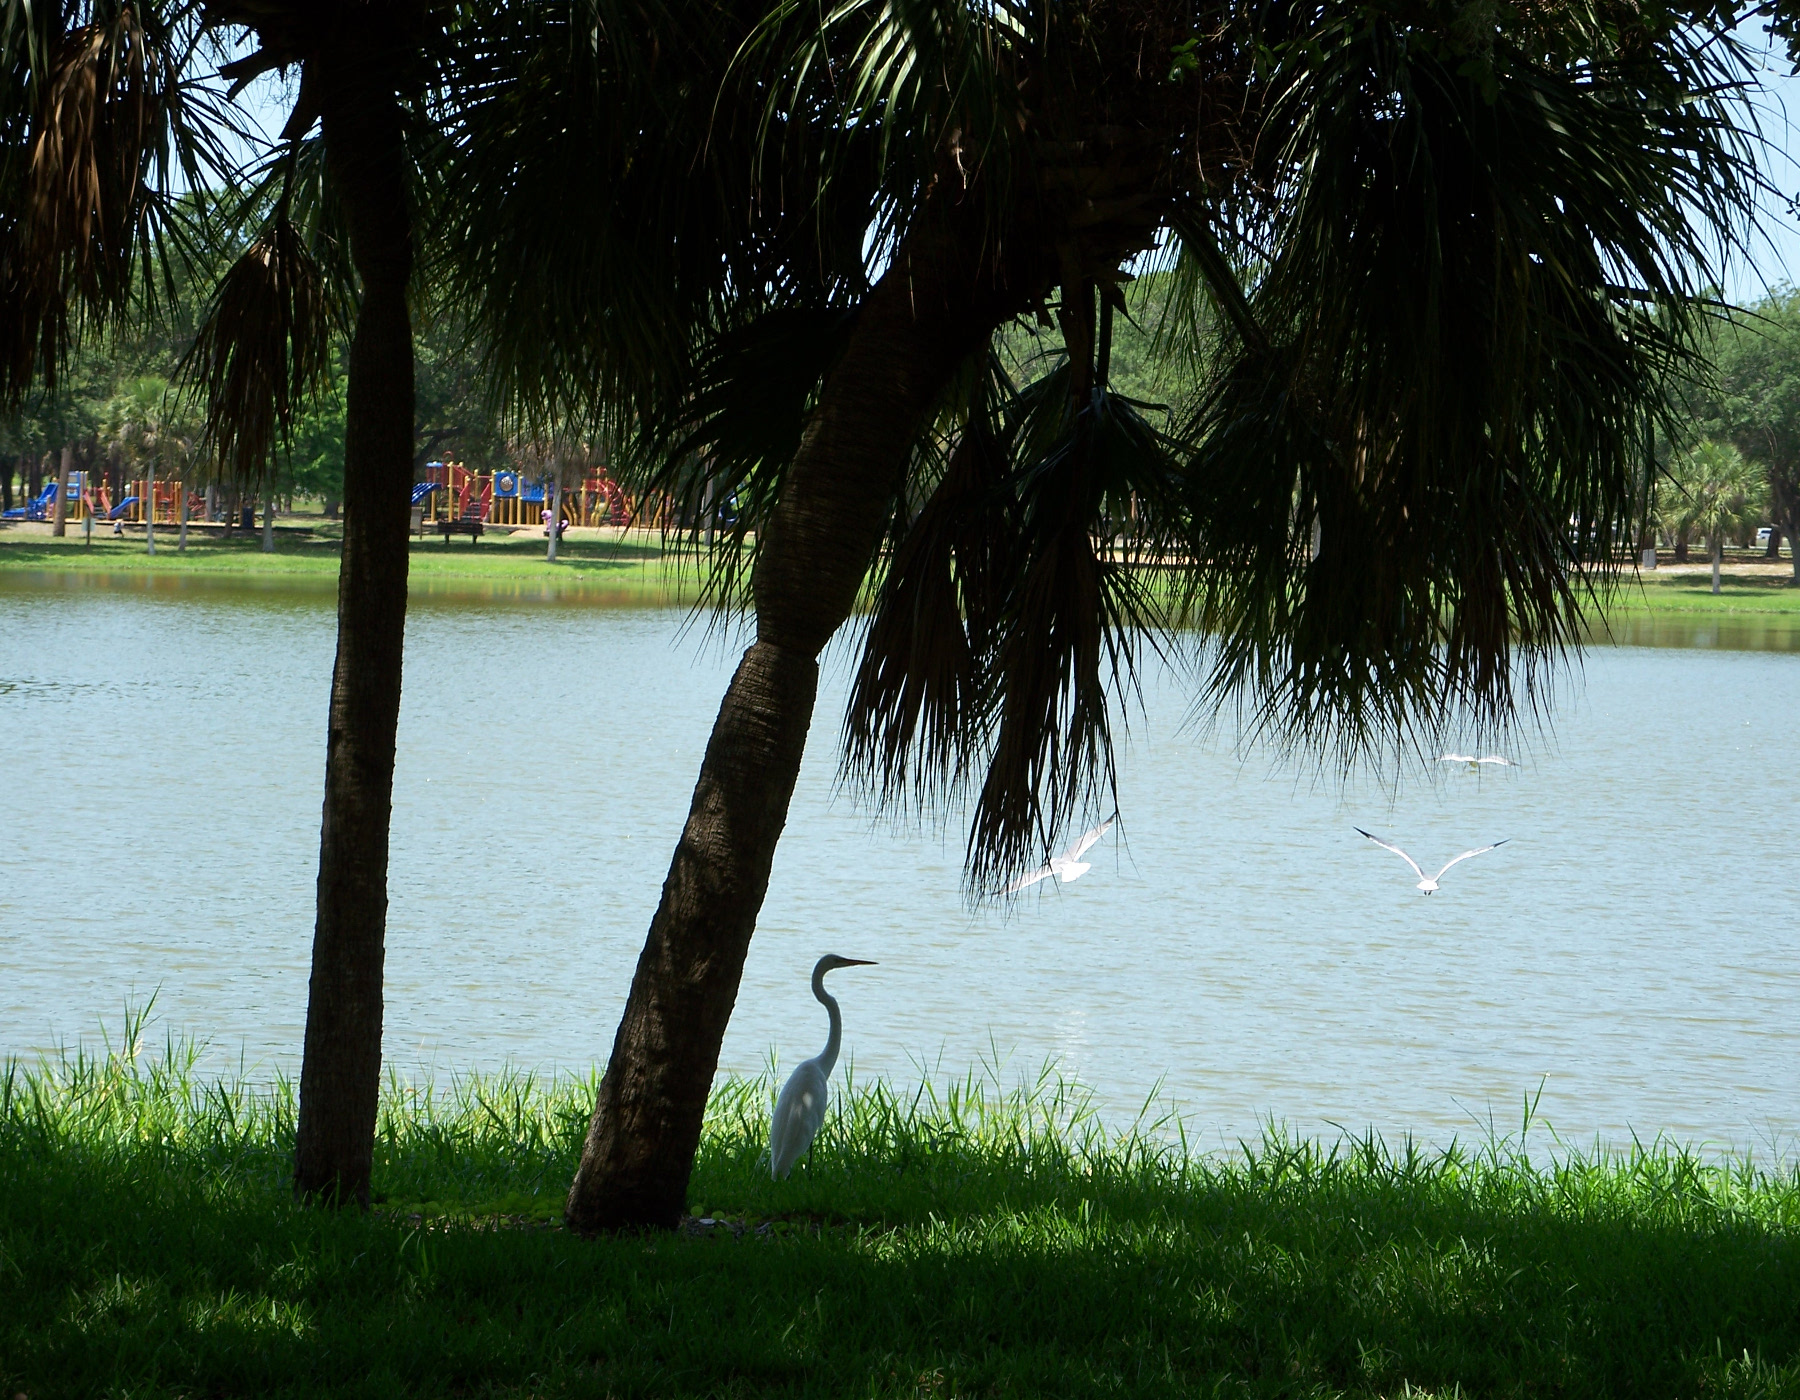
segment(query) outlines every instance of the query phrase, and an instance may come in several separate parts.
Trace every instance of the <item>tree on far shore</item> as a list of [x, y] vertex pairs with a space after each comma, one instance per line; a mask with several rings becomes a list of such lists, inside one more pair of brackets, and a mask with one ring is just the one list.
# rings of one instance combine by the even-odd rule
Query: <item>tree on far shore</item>
[[1773, 526], [1767, 557], [1775, 559], [1784, 536], [1792, 549], [1795, 581], [1800, 583], [1800, 292], [1789, 287], [1735, 315], [1717, 333], [1711, 353], [1713, 374], [1696, 415], [1698, 430], [1712, 438], [1729, 440], [1766, 472], [1768, 507]]
[[1711, 565], [1711, 592], [1720, 593], [1722, 552], [1726, 540], [1741, 535], [1765, 518], [1768, 492], [1765, 469], [1749, 460], [1733, 445], [1704, 440], [1676, 457], [1668, 480], [1659, 484], [1657, 495], [1659, 513], [1684, 539], [1692, 532], [1700, 532], [1707, 540]]

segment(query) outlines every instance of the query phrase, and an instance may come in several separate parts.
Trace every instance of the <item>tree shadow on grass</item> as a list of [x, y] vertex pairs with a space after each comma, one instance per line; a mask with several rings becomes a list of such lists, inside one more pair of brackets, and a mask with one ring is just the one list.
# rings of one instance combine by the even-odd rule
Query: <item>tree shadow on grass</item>
[[[555, 1133], [501, 1156], [387, 1140], [379, 1180], [416, 1198], [370, 1215], [302, 1210], [287, 1199], [282, 1144], [224, 1157], [151, 1143], [114, 1151], [0, 1135], [0, 1386], [29, 1395], [761, 1395], [1359, 1395], [1800, 1396], [1800, 1182], [1709, 1166], [1673, 1149], [1544, 1169], [1503, 1153], [1391, 1154], [1371, 1143], [1335, 1152], [1274, 1137], [1239, 1159], [1194, 1159], [1154, 1144], [941, 1131], [900, 1134], [840, 1119], [792, 1182], [770, 1183], [753, 1134], [717, 1124], [694, 1177], [694, 1202], [747, 1229], [589, 1241], [506, 1217], [552, 1216], [574, 1145]], [[438, 1216], [415, 1195], [433, 1186], [462, 1204]]]

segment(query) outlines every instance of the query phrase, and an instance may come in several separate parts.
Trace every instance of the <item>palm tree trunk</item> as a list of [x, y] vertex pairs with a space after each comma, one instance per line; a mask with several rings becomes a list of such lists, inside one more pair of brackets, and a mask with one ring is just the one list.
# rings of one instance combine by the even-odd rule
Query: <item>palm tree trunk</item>
[[155, 555], [155, 502], [156, 494], [155, 459], [151, 458], [147, 469], [145, 505], [146, 536], [147, 554]]
[[753, 580], [758, 632], [729, 685], [708, 744], [684, 828], [632, 984], [567, 1203], [567, 1223], [581, 1233], [676, 1225], [683, 1207], [705, 1104], [800, 764], [816, 695], [819, 652], [851, 611], [880, 540], [917, 430], [963, 362], [998, 325], [1025, 306], [1039, 279], [1003, 283], [985, 259], [981, 218], [967, 208], [954, 221], [920, 230], [864, 303], [843, 357], [833, 370], [765, 532]]
[[1710, 540], [1711, 566], [1711, 592], [1715, 595], [1720, 594], [1720, 576], [1722, 552], [1722, 541], [1720, 536], [1716, 535]]
[[264, 525], [262, 547], [262, 552], [269, 553], [274, 552], [273, 527], [275, 504], [274, 493], [272, 487], [265, 493]]
[[379, 1088], [389, 826], [405, 620], [414, 421], [414, 367], [407, 290], [413, 254], [402, 125], [389, 55], [378, 44], [354, 51], [346, 44], [308, 62], [319, 85], [327, 164], [345, 213], [362, 296], [349, 354], [344, 485], [345, 520], [340, 570], [338, 646], [332, 681], [315, 933], [300, 1089], [294, 1185], [297, 1195], [339, 1202], [368, 1201]]
[[561, 493], [560, 478], [552, 482], [548, 531], [547, 562], [555, 562], [557, 556], [558, 530], [560, 519]]
[[57, 486], [52, 509], [52, 535], [56, 537], [66, 537], [66, 495], [73, 459], [73, 446], [65, 445], [61, 452]]
[[189, 505], [188, 492], [184, 482], [178, 489], [178, 495], [180, 502], [180, 522], [178, 536], [178, 553], [185, 553], [190, 512]]

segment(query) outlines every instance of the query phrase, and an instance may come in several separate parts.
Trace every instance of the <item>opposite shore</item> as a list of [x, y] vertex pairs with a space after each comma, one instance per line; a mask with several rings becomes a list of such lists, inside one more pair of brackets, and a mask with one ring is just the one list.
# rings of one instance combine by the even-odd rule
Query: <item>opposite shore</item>
[[[690, 604], [701, 597], [704, 562], [698, 549], [646, 529], [571, 528], [560, 543], [557, 562], [546, 562], [542, 530], [493, 528], [478, 542], [418, 537], [411, 553], [411, 591], [424, 598], [530, 602], [562, 599], [619, 605], [662, 606]], [[260, 532], [225, 532], [217, 525], [190, 525], [187, 550], [178, 551], [175, 527], [159, 526], [156, 554], [147, 553], [142, 527], [120, 538], [103, 529], [88, 538], [74, 525], [65, 538], [53, 538], [47, 525], [10, 523], [0, 527], [0, 578], [39, 575], [46, 586], [78, 578], [93, 583], [188, 579], [250, 589], [331, 589], [337, 579], [339, 535], [336, 523], [302, 516], [276, 527], [274, 552], [263, 552]], [[1683, 615], [1800, 630], [1800, 593], [1790, 564], [1748, 555], [1725, 564], [1720, 594], [1711, 594], [1709, 563], [1701, 560], [1627, 574], [1608, 607], [1608, 616]]]

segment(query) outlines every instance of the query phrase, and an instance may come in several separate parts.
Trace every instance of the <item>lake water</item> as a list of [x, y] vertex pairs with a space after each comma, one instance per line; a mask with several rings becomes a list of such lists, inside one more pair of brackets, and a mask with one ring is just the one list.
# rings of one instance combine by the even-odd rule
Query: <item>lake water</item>
[[[1728, 630], [1701, 648], [1597, 647], [1516, 770], [1324, 781], [1185, 726], [1188, 699], [1170, 677], [1155, 677], [1123, 758], [1120, 828], [1092, 852], [1093, 874], [1000, 913], [969, 913], [960, 891], [961, 835], [877, 826], [833, 781], [843, 657], [833, 664], [722, 1060], [739, 1072], [816, 1053], [826, 1026], [805, 979], [821, 951], [878, 959], [881, 966], [835, 974], [856, 1074], [905, 1082], [990, 1065], [1009, 1086], [1049, 1061], [1092, 1088], [1108, 1117], [1128, 1120], [1153, 1091], [1181, 1111], [1202, 1145], [1228, 1146], [1272, 1117], [1313, 1136], [1368, 1128], [1432, 1141], [1517, 1126], [1521, 1098], [1542, 1088], [1540, 1119], [1575, 1143], [1656, 1135], [1793, 1157], [1800, 1116], [1800, 967], [1793, 896], [1800, 800], [1793, 769], [1800, 654], [1763, 634], [1735, 651]], [[0, 724], [9, 757], [0, 844], [0, 1056], [88, 1040], [155, 992], [159, 1026], [208, 1037], [216, 1064], [295, 1072], [303, 1024], [334, 619], [328, 595], [0, 585]], [[395, 794], [385, 1052], [403, 1072], [585, 1067], [606, 1054], [736, 648], [665, 611], [424, 603], [412, 612]], [[1432, 869], [1458, 851], [1504, 837], [1510, 845], [1453, 869], [1437, 897], [1419, 896], [1404, 864], [1355, 835], [1354, 823], [1396, 840]]]

